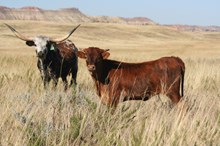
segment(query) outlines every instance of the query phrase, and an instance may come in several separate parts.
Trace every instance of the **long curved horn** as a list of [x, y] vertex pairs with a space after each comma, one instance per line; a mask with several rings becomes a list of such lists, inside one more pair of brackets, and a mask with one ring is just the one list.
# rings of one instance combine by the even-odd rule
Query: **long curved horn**
[[15, 35], [15, 36], [24, 41], [33, 41], [33, 39], [29, 38], [28, 38], [24, 36], [18, 32], [12, 27], [9, 25], [5, 23], [4, 23]]
[[55, 39], [50, 39], [50, 41], [55, 42], [60, 42], [64, 41], [69, 38], [72, 34], [81, 24], [79, 24], [79, 25], [75, 27], [71, 32], [70, 30], [70, 33], [65, 36], [61, 38]]

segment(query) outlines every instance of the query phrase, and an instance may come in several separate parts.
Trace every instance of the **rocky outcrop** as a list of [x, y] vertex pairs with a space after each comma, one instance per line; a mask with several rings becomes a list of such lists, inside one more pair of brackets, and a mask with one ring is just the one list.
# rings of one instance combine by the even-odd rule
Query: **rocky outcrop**
[[147, 18], [124, 18], [120, 17], [100, 16], [88, 16], [79, 11], [77, 8], [69, 8], [57, 10], [44, 10], [40, 8], [36, 7], [32, 7], [14, 8], [10, 8], [2, 6], [0, 6], [0, 19], [3, 20], [28, 20], [47, 21], [66, 22], [78, 22], [76, 23], [85, 22], [90, 22], [113, 23], [132, 24], [145, 25], [149, 24], [153, 24], [155, 23], [151, 20]]
[[184, 31], [199, 32], [206, 32], [204, 31], [211, 32], [220, 32], [220, 27], [218, 26], [204, 26], [188, 25], [164, 25], [167, 26], [169, 28], [176, 30]]
[[[62, 22], [81, 23], [85, 22], [94, 23], [117, 23], [122, 24], [143, 25], [160, 25], [145, 17], [124, 18], [122, 17], [100, 16], [88, 16], [82, 13], [79, 9], [75, 8], [69, 8], [57, 10], [46, 10], [36, 7], [32, 7], [14, 8], [10, 8], [2, 6], [0, 6], [0, 20], [26, 20], [45, 21]], [[202, 26], [182, 25], [162, 25], [171, 29], [182, 31], [203, 31], [220, 32], [220, 27], [218, 26]]]

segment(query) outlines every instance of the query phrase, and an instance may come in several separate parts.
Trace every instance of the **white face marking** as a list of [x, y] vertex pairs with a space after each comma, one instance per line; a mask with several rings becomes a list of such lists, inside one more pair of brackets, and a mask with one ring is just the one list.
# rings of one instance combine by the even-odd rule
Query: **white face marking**
[[46, 49], [47, 43], [49, 40], [49, 38], [44, 36], [38, 36], [33, 39], [35, 40], [33, 40], [36, 46], [35, 48], [36, 48], [37, 53], [42, 52], [46, 52]]
[[49, 40], [49, 38], [44, 36], [38, 36], [33, 39], [33, 40], [36, 46], [35, 47], [38, 58], [43, 59], [43, 61], [46, 57], [48, 51], [47, 48], [47, 44]]

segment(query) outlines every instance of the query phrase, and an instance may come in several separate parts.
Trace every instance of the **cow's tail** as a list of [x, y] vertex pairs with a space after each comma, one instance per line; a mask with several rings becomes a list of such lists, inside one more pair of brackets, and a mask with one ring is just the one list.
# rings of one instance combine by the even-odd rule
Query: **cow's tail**
[[181, 66], [181, 95], [183, 98], [184, 94], [184, 81], [185, 71], [185, 67], [184, 62]]

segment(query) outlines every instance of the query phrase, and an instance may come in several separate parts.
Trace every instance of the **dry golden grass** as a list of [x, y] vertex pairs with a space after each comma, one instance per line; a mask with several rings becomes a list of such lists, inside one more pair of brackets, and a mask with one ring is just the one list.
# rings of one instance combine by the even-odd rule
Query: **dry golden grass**
[[[62, 84], [59, 84], [56, 91], [45, 91], [36, 64], [35, 50], [26, 46], [24, 42], [14, 37], [9, 29], [4, 26], [2, 21], [0, 21], [0, 29], [1, 33], [0, 38], [1, 45], [0, 46], [0, 145], [31, 145], [96, 145], [105, 146], [119, 145], [123, 146], [170, 145], [176, 146], [191, 145], [219, 145], [220, 141], [220, 75], [219, 71], [220, 67], [220, 33], [208, 32], [181, 32], [158, 26], [141, 26], [110, 24], [84, 24], [69, 38], [80, 48], [95, 46], [110, 49], [111, 59], [121, 60], [131, 62], [145, 61], [155, 59], [164, 56], [178, 56], [182, 58], [186, 64], [185, 87], [184, 85], [185, 96], [178, 106], [170, 108], [169, 100], [161, 94], [161, 98], [153, 97], [149, 100], [145, 102], [141, 101], [131, 101], [120, 103], [113, 116], [110, 110], [105, 106], [101, 104], [98, 97], [95, 93], [93, 83], [83, 61], [79, 59], [78, 86], [70, 89], [66, 92], [62, 92]], [[32, 36], [40, 34], [56, 37], [63, 36], [72, 28], [78, 24], [57, 24], [45, 22], [17, 21], [7, 21], [5, 22], [13, 26], [20, 32], [28, 36]]]

